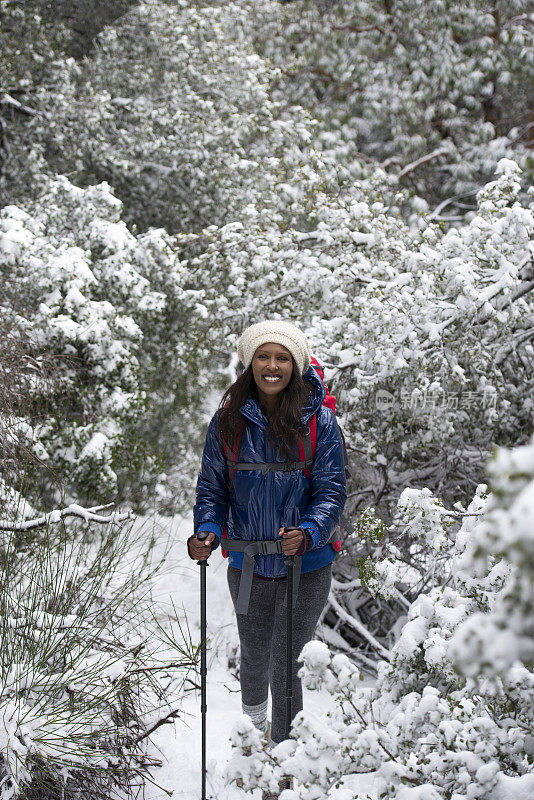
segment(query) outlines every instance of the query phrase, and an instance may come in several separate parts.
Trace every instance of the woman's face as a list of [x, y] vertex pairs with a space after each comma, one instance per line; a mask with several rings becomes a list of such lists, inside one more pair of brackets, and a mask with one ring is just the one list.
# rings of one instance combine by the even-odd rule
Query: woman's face
[[293, 371], [293, 365], [291, 353], [288, 349], [279, 344], [273, 343], [267, 343], [257, 348], [252, 359], [252, 367], [253, 375], [261, 399], [262, 395], [270, 399], [274, 398], [282, 392], [288, 385]]

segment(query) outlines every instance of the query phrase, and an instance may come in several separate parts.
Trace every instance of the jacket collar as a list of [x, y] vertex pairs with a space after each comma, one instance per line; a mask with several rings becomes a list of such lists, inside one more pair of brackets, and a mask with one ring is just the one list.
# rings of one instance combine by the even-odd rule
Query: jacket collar
[[[322, 405], [326, 395], [326, 389], [322, 381], [311, 365], [303, 376], [304, 380], [312, 384], [312, 392], [308, 401], [302, 410], [302, 420], [304, 424], [317, 412]], [[262, 428], [266, 429], [268, 422], [260, 407], [256, 397], [250, 395], [240, 409], [240, 411], [243, 415]]]

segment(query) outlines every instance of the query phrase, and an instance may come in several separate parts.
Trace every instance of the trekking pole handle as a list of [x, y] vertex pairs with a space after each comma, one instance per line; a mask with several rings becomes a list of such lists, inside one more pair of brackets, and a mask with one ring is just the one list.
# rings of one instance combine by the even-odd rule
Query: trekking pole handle
[[[293, 565], [295, 556], [286, 556], [284, 563], [287, 565]], [[297, 526], [284, 526], [284, 530], [290, 532], [288, 531], [299, 530], [303, 530]]]
[[[196, 535], [196, 539], [201, 542], [205, 541], [208, 537], [209, 536], [209, 532], [205, 531], [199, 531]], [[204, 560], [200, 560], [196, 562], [200, 566], [207, 566], [206, 561], [207, 561], [205, 558]]]

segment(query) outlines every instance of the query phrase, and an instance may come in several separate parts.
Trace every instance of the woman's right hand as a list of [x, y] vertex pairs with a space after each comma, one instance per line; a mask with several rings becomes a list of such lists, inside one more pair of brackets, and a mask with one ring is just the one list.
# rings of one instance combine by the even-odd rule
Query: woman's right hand
[[[211, 546], [216, 538], [215, 534], [210, 531], [204, 541], [199, 541], [196, 535], [189, 538], [187, 543], [189, 555], [191, 558], [198, 561], [207, 559], [211, 552]], [[197, 532], [201, 534], [201, 531]]]

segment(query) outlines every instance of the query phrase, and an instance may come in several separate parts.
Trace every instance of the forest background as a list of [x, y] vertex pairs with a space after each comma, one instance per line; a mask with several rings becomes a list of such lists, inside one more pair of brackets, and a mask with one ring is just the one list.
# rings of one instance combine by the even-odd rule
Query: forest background
[[[351, 473], [344, 544], [320, 634], [336, 654], [332, 667], [314, 650], [305, 664], [310, 684], [324, 685], [341, 700], [335, 738], [303, 719], [295, 734], [294, 751], [237, 765], [230, 777], [253, 786], [266, 785], [283, 769], [299, 776], [298, 798], [334, 796], [339, 779], [352, 771], [375, 771], [387, 798], [506, 798], [507, 780], [532, 780], [534, 473], [534, 266], [533, 262], [534, 16], [527, 0], [311, 0], [246, 2], [3, 0], [0, 9], [0, 416], [3, 547], [2, 703], [4, 708], [2, 798], [36, 790], [37, 785], [105, 794], [146, 779], [153, 766], [149, 733], [176, 712], [162, 699], [196, 657], [189, 637], [153, 626], [139, 641], [139, 615], [155, 564], [119, 514], [103, 509], [108, 502], [144, 514], [178, 515], [191, 507], [203, 438], [215, 399], [238, 373], [234, 344], [244, 326], [269, 316], [292, 320], [305, 329], [325, 370], [347, 441]], [[147, 643], [157, 639], [154, 628], [180, 655], [162, 660]], [[322, 772], [304, 758], [312, 740], [327, 761]], [[376, 688], [357, 689], [355, 669], [378, 675]], [[82, 715], [75, 731], [68, 721], [74, 704]]]

